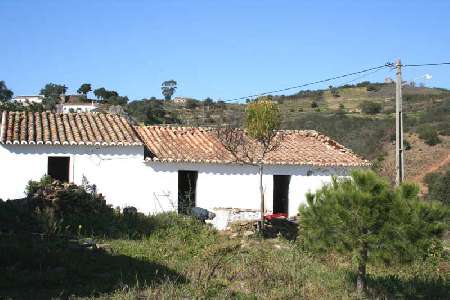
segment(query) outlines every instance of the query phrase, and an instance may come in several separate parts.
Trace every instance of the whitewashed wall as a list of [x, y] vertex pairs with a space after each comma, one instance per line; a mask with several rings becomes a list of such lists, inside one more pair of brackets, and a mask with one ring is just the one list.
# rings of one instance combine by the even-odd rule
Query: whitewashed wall
[[[191, 170], [198, 171], [196, 206], [209, 209], [220, 208], [236, 208], [259, 209], [259, 180], [256, 167], [237, 165], [166, 163], [154, 162], [144, 162], [143, 157], [144, 150], [143, 146], [117, 147], [67, 146], [23, 145], [0, 145], [0, 198], [5, 200], [23, 197], [26, 184], [30, 179], [37, 180], [47, 173], [47, 156], [71, 156], [70, 180], [77, 184], [81, 183], [83, 175], [92, 183], [96, 184], [99, 192], [105, 196], [107, 202], [115, 206], [135, 206], [140, 212], [153, 213], [173, 210], [177, 209], [178, 181], [178, 170]], [[263, 179], [267, 209], [272, 211], [273, 175], [291, 175], [289, 194], [289, 215], [296, 215], [300, 204], [305, 202], [305, 193], [320, 188], [322, 184], [330, 181], [332, 175], [346, 175], [348, 170], [344, 168], [319, 168], [284, 166], [266, 166]], [[308, 171], [313, 173], [308, 177]]]
[[0, 145], [0, 198], [5, 199], [23, 198], [25, 186], [30, 179], [37, 180], [47, 173], [47, 156], [70, 156], [70, 180], [77, 184], [81, 184], [83, 175], [92, 183], [96, 184], [99, 192], [105, 195], [107, 202], [116, 206], [122, 206], [140, 204], [144, 209], [146, 200], [145, 185], [143, 181], [143, 174], [147, 169], [143, 162], [143, 156], [144, 150], [142, 146], [113, 147], [73, 146], [20, 145]]
[[[177, 170], [187, 170], [198, 171], [196, 198], [196, 205], [207, 209], [224, 208], [260, 209], [259, 180], [256, 167], [245, 165], [196, 164], [169, 163], [147, 162], [149, 168], [155, 172], [155, 179], [169, 190], [170, 197], [158, 199], [162, 203], [167, 203], [166, 207], [173, 203], [177, 204]], [[345, 168], [318, 168], [291, 166], [265, 166], [263, 180], [266, 208], [270, 211], [273, 206], [273, 175], [292, 175], [289, 190], [289, 216], [297, 215], [299, 205], [306, 202], [305, 194], [309, 191], [314, 191], [330, 181], [332, 175], [346, 176], [349, 170]], [[160, 181], [158, 174], [166, 174]], [[161, 181], [170, 179], [170, 183]], [[313, 172], [309, 176], [308, 171]]]

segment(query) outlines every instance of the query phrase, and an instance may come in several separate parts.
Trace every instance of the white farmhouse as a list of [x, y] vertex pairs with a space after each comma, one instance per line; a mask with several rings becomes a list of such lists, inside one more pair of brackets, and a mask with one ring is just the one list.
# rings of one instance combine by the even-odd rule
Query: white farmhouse
[[98, 191], [103, 194], [111, 204], [120, 206], [131, 205], [135, 203], [144, 203], [148, 197], [145, 192], [145, 187], [135, 179], [140, 177], [139, 172], [144, 166], [143, 161], [144, 147], [131, 124], [125, 118], [114, 115], [95, 113], [65, 114], [45, 112], [40, 113], [22, 112], [3, 112], [1, 116], [0, 139], [0, 199], [14, 199], [24, 197], [24, 189], [30, 179], [39, 180], [43, 175], [48, 174], [57, 179], [81, 184], [83, 176], [92, 183], [97, 185]]
[[38, 104], [42, 103], [42, 101], [44, 97], [41, 95], [24, 95], [22, 96], [16, 96], [11, 100], [21, 103], [26, 106], [27, 105], [34, 103], [38, 103]]
[[75, 113], [90, 112], [98, 108], [98, 104], [92, 102], [90, 103], [67, 103], [59, 104], [58, 111], [64, 113]]
[[[83, 177], [97, 185], [98, 192], [102, 193], [110, 204], [121, 207], [132, 206], [145, 213], [152, 213], [175, 210], [182, 212], [188, 207], [193, 205], [219, 212], [242, 211], [257, 215], [259, 207], [259, 180], [256, 167], [235, 162], [231, 154], [226, 151], [211, 128], [174, 127], [168, 126], [134, 126], [126, 118], [115, 115], [99, 113], [56, 113], [2, 112], [0, 132], [0, 199], [22, 198], [28, 179], [36, 180], [46, 174], [58, 179], [80, 184]], [[320, 188], [322, 184], [330, 181], [332, 175], [346, 176], [351, 169], [368, 166], [368, 162], [360, 158], [344, 147], [329, 138], [314, 131], [283, 131], [283, 141], [278, 149], [270, 154], [265, 161], [263, 180], [267, 211], [285, 213], [291, 216], [296, 215], [300, 204], [305, 202], [305, 193]]]
[[[194, 205], [218, 212], [225, 211], [229, 214], [237, 209], [257, 216], [260, 205], [258, 167], [236, 163], [235, 159], [223, 146], [217, 137], [215, 128], [176, 127], [166, 126], [135, 127], [146, 146], [146, 164], [153, 174], [148, 178], [153, 178], [152, 182], [157, 182], [156, 188], [149, 182], [149, 187], [155, 195], [155, 202], [162, 210], [169, 204], [174, 202], [180, 213], [188, 205]], [[330, 181], [332, 175], [347, 176], [351, 169], [369, 166], [368, 162], [360, 158], [344, 147], [329, 138], [314, 131], [283, 130], [283, 139], [279, 148], [269, 154], [265, 160], [263, 183], [267, 210], [276, 213], [284, 213], [290, 216], [296, 215], [300, 204], [306, 202], [305, 195], [308, 191], [313, 191]]]

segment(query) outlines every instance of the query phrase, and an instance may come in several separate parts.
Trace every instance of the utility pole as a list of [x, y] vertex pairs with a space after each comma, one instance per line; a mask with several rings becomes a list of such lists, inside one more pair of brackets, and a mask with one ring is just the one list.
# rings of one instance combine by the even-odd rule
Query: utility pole
[[403, 123], [402, 100], [402, 72], [401, 68], [402, 66], [399, 58], [396, 62], [396, 185], [400, 185], [404, 179], [404, 162], [403, 133]]

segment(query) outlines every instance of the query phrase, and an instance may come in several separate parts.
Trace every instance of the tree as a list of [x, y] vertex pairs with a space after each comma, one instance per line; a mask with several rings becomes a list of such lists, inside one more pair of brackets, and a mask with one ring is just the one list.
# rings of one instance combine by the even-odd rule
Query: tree
[[106, 89], [102, 87], [93, 91], [93, 92], [97, 99], [102, 100], [110, 104], [115, 105], [124, 105], [128, 102], [128, 98], [123, 96], [119, 96], [118, 92], [111, 90], [106, 90]]
[[65, 94], [67, 90], [67, 88], [65, 85], [61, 85], [52, 83], [47, 83], [44, 88], [40, 90], [40, 95], [42, 95], [45, 97], [57, 97], [59, 98], [60, 96]]
[[162, 93], [165, 98], [165, 100], [170, 100], [174, 93], [177, 88], [177, 82], [174, 80], [167, 80], [169, 81], [164, 81], [161, 86]]
[[95, 96], [98, 100], [103, 100], [107, 98], [106, 95], [107, 97], [107, 92], [105, 88], [101, 87], [102, 88], [99, 88], [93, 91], [93, 92]]
[[333, 97], [340, 97], [339, 92], [337, 88], [330, 85], [329, 88], [330, 92]]
[[370, 114], [376, 114], [380, 113], [382, 109], [382, 105], [379, 103], [367, 100], [364, 100], [360, 105], [361, 110], [363, 113]]
[[78, 94], [81, 94], [85, 96], [86, 97], [89, 92], [93, 90], [92, 89], [91, 84], [87, 83], [83, 83], [77, 91]]
[[164, 119], [166, 112], [165, 112], [162, 100], [152, 100], [148, 102], [148, 105], [146, 109], [146, 118], [144, 122], [146, 126], [147, 125], [159, 124], [164, 123]]
[[5, 102], [11, 100], [12, 97], [14, 93], [9, 89], [7, 87], [5, 81], [0, 81], [0, 100], [1, 102]]
[[449, 210], [437, 203], [427, 203], [418, 199], [418, 187], [410, 184], [404, 184], [397, 188], [391, 187], [389, 183], [371, 171], [359, 170], [352, 172], [351, 178], [333, 179], [331, 183], [324, 186], [315, 193], [307, 193], [307, 204], [300, 207], [300, 217], [299, 234], [305, 248], [316, 251], [335, 251], [350, 254], [357, 263], [357, 291], [364, 292], [366, 285], [366, 264], [378, 260], [387, 263], [394, 261], [405, 262], [427, 255], [433, 244], [441, 242], [439, 238], [445, 233], [448, 227]]
[[236, 161], [258, 167], [261, 215], [259, 230], [264, 230], [264, 213], [265, 209], [263, 183], [264, 161], [268, 153], [276, 150], [279, 146], [282, 140], [282, 134], [278, 132], [281, 122], [281, 116], [277, 104], [267, 97], [264, 97], [248, 103], [245, 112], [245, 130], [228, 126], [217, 128], [217, 135], [222, 144], [229, 153], [233, 156]]
[[428, 198], [432, 200], [437, 200], [442, 202], [450, 206], [450, 169], [443, 173], [435, 172], [427, 174], [424, 178], [424, 182], [427, 184], [428, 190]]
[[437, 144], [441, 143], [437, 130], [433, 127], [427, 124], [426, 124], [419, 127], [418, 126], [417, 132], [420, 139], [424, 140], [424, 142], [428, 145], [433, 146]]
[[184, 102], [184, 106], [188, 109], [194, 109], [198, 107], [199, 106], [199, 102], [197, 100], [193, 99], [186, 99], [185, 104]]
[[119, 97], [119, 95], [116, 91], [110, 90], [105, 90], [104, 93], [104, 99], [107, 100], [113, 97]]
[[42, 102], [43, 105], [46, 110], [54, 110], [55, 106], [60, 102], [61, 98], [61, 96], [65, 94], [67, 90], [67, 88], [65, 85], [61, 85], [52, 83], [47, 83], [45, 87], [40, 90], [40, 95], [41, 95], [45, 96]]
[[107, 104], [112, 105], [116, 105], [123, 106], [127, 104], [129, 100], [128, 97], [124, 96], [113, 95], [113, 96], [108, 97], [105, 101]]
[[209, 106], [213, 104], [213, 100], [209, 97], [207, 97], [203, 102], [204, 105]]
[[380, 87], [378, 85], [372, 84], [370, 84], [366, 86], [366, 91], [370, 92], [374, 92], [379, 91]]

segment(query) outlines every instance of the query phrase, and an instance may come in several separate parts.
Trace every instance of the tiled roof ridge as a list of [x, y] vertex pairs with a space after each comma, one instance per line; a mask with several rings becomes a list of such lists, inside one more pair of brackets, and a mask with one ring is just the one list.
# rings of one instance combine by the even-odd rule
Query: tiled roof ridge
[[[326, 135], [321, 133], [316, 130], [306, 129], [281, 129], [276, 131], [277, 133], [288, 134], [302, 134], [306, 136], [314, 137], [318, 140], [327, 143], [331, 146], [344, 152], [351, 153], [355, 154], [352, 150], [347, 148], [333, 139]], [[172, 129], [183, 131], [198, 130], [207, 131], [215, 131], [219, 127], [209, 126], [197, 126], [199, 127], [191, 126], [180, 126], [172, 124], [157, 124], [153, 125], [141, 125], [137, 127], [161, 128]]]
[[[212, 133], [218, 127], [199, 127], [158, 124], [158, 125], [139, 126], [135, 127], [144, 143], [152, 154], [147, 160], [163, 162], [213, 163], [238, 163], [227, 154], [220, 142]], [[301, 165], [324, 166], [370, 166], [369, 162], [355, 154], [350, 150], [329, 137], [314, 130], [293, 130], [286, 129], [277, 131], [285, 135], [282, 143], [284, 146], [267, 157], [262, 163], [277, 165]]]

